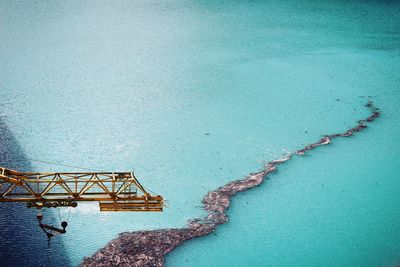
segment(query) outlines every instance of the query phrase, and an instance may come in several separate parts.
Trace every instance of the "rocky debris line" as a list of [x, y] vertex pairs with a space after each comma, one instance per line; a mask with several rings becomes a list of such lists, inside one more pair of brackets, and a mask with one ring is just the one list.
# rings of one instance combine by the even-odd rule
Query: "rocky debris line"
[[123, 233], [117, 238], [108, 243], [106, 247], [102, 248], [91, 257], [85, 258], [81, 265], [86, 267], [99, 266], [160, 266], [164, 266], [164, 258], [166, 254], [185, 241], [193, 238], [207, 235], [215, 230], [217, 226], [228, 221], [228, 217], [226, 211], [230, 204], [230, 198], [237, 193], [257, 186], [262, 183], [267, 175], [277, 171], [277, 166], [289, 160], [296, 155], [302, 155], [316, 147], [330, 144], [333, 139], [339, 137], [349, 137], [356, 133], [361, 131], [367, 127], [367, 123], [372, 122], [380, 116], [380, 112], [370, 100], [365, 106], [370, 109], [371, 114], [368, 118], [358, 121], [358, 125], [344, 132], [325, 136], [316, 142], [308, 145], [301, 149], [282, 158], [267, 163], [262, 171], [250, 174], [247, 178], [231, 182], [207, 194], [204, 198], [202, 202], [208, 215], [203, 218], [191, 219], [185, 228], [177, 229], [164, 229], [148, 231], [140, 231]]
[[331, 143], [331, 140], [337, 137], [349, 137], [353, 135], [353, 134], [361, 131], [367, 127], [366, 123], [371, 122], [378, 118], [380, 114], [379, 108], [378, 108], [374, 106], [372, 101], [370, 101], [364, 106], [370, 109], [371, 113], [371, 115], [365, 119], [357, 121], [359, 122], [357, 123], [359, 124], [343, 133], [339, 133], [328, 135], [325, 136], [318, 141], [318, 142], [308, 145], [302, 149], [297, 151], [296, 154], [301, 155], [302, 155], [307, 151], [314, 149], [314, 148], [322, 145], [326, 145]]

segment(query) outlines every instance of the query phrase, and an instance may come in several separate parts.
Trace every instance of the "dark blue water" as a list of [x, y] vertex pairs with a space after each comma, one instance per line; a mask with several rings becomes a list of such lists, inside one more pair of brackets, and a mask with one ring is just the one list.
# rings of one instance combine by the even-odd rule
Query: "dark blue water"
[[[63, 248], [62, 244], [58, 238], [54, 238], [50, 247], [47, 244], [47, 239], [37, 224], [36, 216], [37, 210], [29, 209], [22, 204], [1, 203], [0, 208], [0, 266], [70, 266], [69, 261], [63, 252]], [[29, 171], [31, 166], [20, 146], [2, 120], [0, 118], [0, 166], [25, 171]], [[56, 223], [56, 220], [50, 216], [46, 216], [46, 222], [52, 223]]]

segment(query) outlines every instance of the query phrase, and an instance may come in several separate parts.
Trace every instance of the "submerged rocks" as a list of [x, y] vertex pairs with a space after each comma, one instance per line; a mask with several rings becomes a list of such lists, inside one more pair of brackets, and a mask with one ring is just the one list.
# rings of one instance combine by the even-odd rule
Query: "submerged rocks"
[[101, 249], [89, 258], [85, 258], [81, 266], [164, 266], [164, 258], [166, 254], [185, 241], [196, 237], [208, 235], [214, 231], [218, 225], [228, 222], [229, 218], [226, 212], [230, 204], [230, 198], [237, 193], [257, 186], [262, 183], [267, 175], [277, 171], [277, 166], [286, 162], [296, 155], [302, 155], [306, 152], [317, 147], [330, 144], [335, 137], [348, 137], [367, 128], [366, 123], [371, 122], [380, 116], [379, 109], [375, 107], [370, 100], [365, 106], [371, 110], [371, 115], [364, 120], [360, 120], [356, 126], [343, 133], [338, 133], [325, 136], [316, 142], [308, 145], [301, 149], [283, 158], [269, 162], [265, 165], [263, 170], [257, 173], [253, 173], [244, 179], [231, 182], [207, 194], [202, 201], [204, 209], [209, 213], [203, 218], [198, 218], [189, 220], [185, 228], [177, 229], [164, 229], [148, 231], [139, 231], [128, 233], [123, 233], [117, 238], [108, 243], [107, 246]]

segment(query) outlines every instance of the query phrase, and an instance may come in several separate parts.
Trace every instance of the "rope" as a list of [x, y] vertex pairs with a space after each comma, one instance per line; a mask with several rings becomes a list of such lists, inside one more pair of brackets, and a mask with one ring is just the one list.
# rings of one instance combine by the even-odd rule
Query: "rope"
[[142, 185], [143, 188], [147, 191], [153, 194], [154, 195], [160, 195], [147, 188]]
[[59, 217], [60, 223], [62, 222], [61, 213], [60, 215], [60, 210], [61, 209], [57, 208]]
[[67, 222], [68, 224], [69, 220], [72, 208], [70, 206], [69, 209], [67, 220]]
[[[142, 185], [143, 188], [147, 191], [153, 194], [154, 195], [160, 195], [147, 188]], [[167, 208], [168, 208], [170, 207], [166, 204], [167, 200], [164, 199], [163, 206]]]
[[69, 165], [58, 163], [46, 161], [37, 160], [28, 158], [28, 160], [35, 162], [43, 163], [48, 164], [61, 166], [73, 168], [77, 169], [93, 171], [102, 172], [102, 170], [98, 170], [91, 168], [79, 166], [75, 166]]

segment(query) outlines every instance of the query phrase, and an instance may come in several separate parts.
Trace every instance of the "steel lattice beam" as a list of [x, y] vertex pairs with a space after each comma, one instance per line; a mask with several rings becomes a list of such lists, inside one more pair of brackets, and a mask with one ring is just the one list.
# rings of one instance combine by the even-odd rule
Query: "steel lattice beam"
[[98, 201], [100, 206], [100, 211], [162, 211], [163, 207], [163, 198], [158, 195], [150, 195], [139, 182], [132, 172], [89, 172], [75, 173], [71, 172], [59, 173], [36, 173], [20, 172], [0, 167], [0, 202], [20, 202], [27, 203], [28, 207], [47, 207], [70, 206], [76, 206], [78, 201]]

